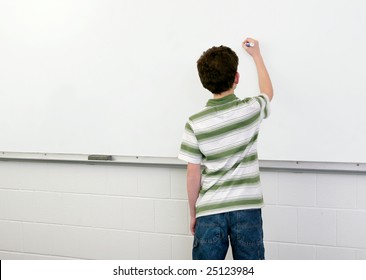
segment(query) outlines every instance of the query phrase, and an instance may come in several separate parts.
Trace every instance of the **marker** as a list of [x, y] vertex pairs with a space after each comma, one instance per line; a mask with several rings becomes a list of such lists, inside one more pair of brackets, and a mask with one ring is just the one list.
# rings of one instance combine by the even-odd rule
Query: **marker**
[[254, 43], [252, 42], [248, 42], [244, 44], [246, 45], [244, 46], [249, 47], [254, 47]]

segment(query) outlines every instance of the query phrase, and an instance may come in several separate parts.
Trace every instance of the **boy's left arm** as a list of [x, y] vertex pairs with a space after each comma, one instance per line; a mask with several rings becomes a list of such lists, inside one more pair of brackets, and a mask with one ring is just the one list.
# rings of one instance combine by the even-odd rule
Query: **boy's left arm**
[[188, 198], [190, 213], [190, 229], [192, 234], [194, 235], [195, 231], [196, 219], [196, 202], [198, 198], [201, 185], [201, 165], [199, 164], [188, 163], [187, 168], [187, 190]]

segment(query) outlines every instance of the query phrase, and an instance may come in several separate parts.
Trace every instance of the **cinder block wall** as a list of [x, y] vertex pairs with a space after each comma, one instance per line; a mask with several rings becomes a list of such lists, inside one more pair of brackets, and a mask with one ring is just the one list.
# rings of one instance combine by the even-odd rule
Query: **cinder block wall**
[[[190, 259], [192, 238], [189, 232], [189, 219], [186, 189], [185, 168], [144, 165], [95, 165], [31, 162], [0, 161], [0, 259]], [[266, 205], [263, 212], [266, 253], [266, 259], [366, 259], [366, 175], [314, 173], [268, 172], [261, 172]]]
[[366, 259], [366, 175], [344, 174], [308, 173], [264, 172], [262, 178], [266, 203], [264, 210], [264, 225], [267, 254], [267, 259]]

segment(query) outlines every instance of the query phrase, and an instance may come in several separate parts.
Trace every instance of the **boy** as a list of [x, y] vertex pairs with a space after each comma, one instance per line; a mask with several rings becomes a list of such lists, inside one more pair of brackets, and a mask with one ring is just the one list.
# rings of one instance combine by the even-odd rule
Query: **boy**
[[[203, 86], [213, 94], [213, 98], [208, 101], [206, 107], [196, 114], [190, 117], [186, 125], [180, 151], [179, 158], [187, 162], [187, 189], [190, 212], [190, 228], [194, 238], [192, 255], [193, 259], [225, 259], [230, 240], [234, 259], [264, 259], [263, 233], [262, 226], [261, 209], [263, 203], [256, 146], [260, 122], [270, 114], [269, 103], [273, 96], [272, 84], [260, 52], [258, 41], [248, 38], [241, 45], [252, 57], [256, 66], [261, 95], [241, 100], [235, 96], [234, 91], [239, 81], [239, 73], [237, 73], [238, 57], [230, 48], [223, 46], [211, 48], [204, 52], [197, 62], [198, 73]], [[204, 167], [201, 174], [201, 163]]]

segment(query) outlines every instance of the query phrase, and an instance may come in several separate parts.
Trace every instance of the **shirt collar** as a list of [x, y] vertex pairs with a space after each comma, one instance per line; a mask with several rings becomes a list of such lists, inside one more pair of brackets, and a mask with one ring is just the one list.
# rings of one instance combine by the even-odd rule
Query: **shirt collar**
[[222, 98], [214, 99], [209, 99], [206, 105], [208, 107], [216, 106], [220, 105], [224, 105], [225, 104], [233, 101], [237, 99], [238, 99], [235, 94], [231, 94]]

